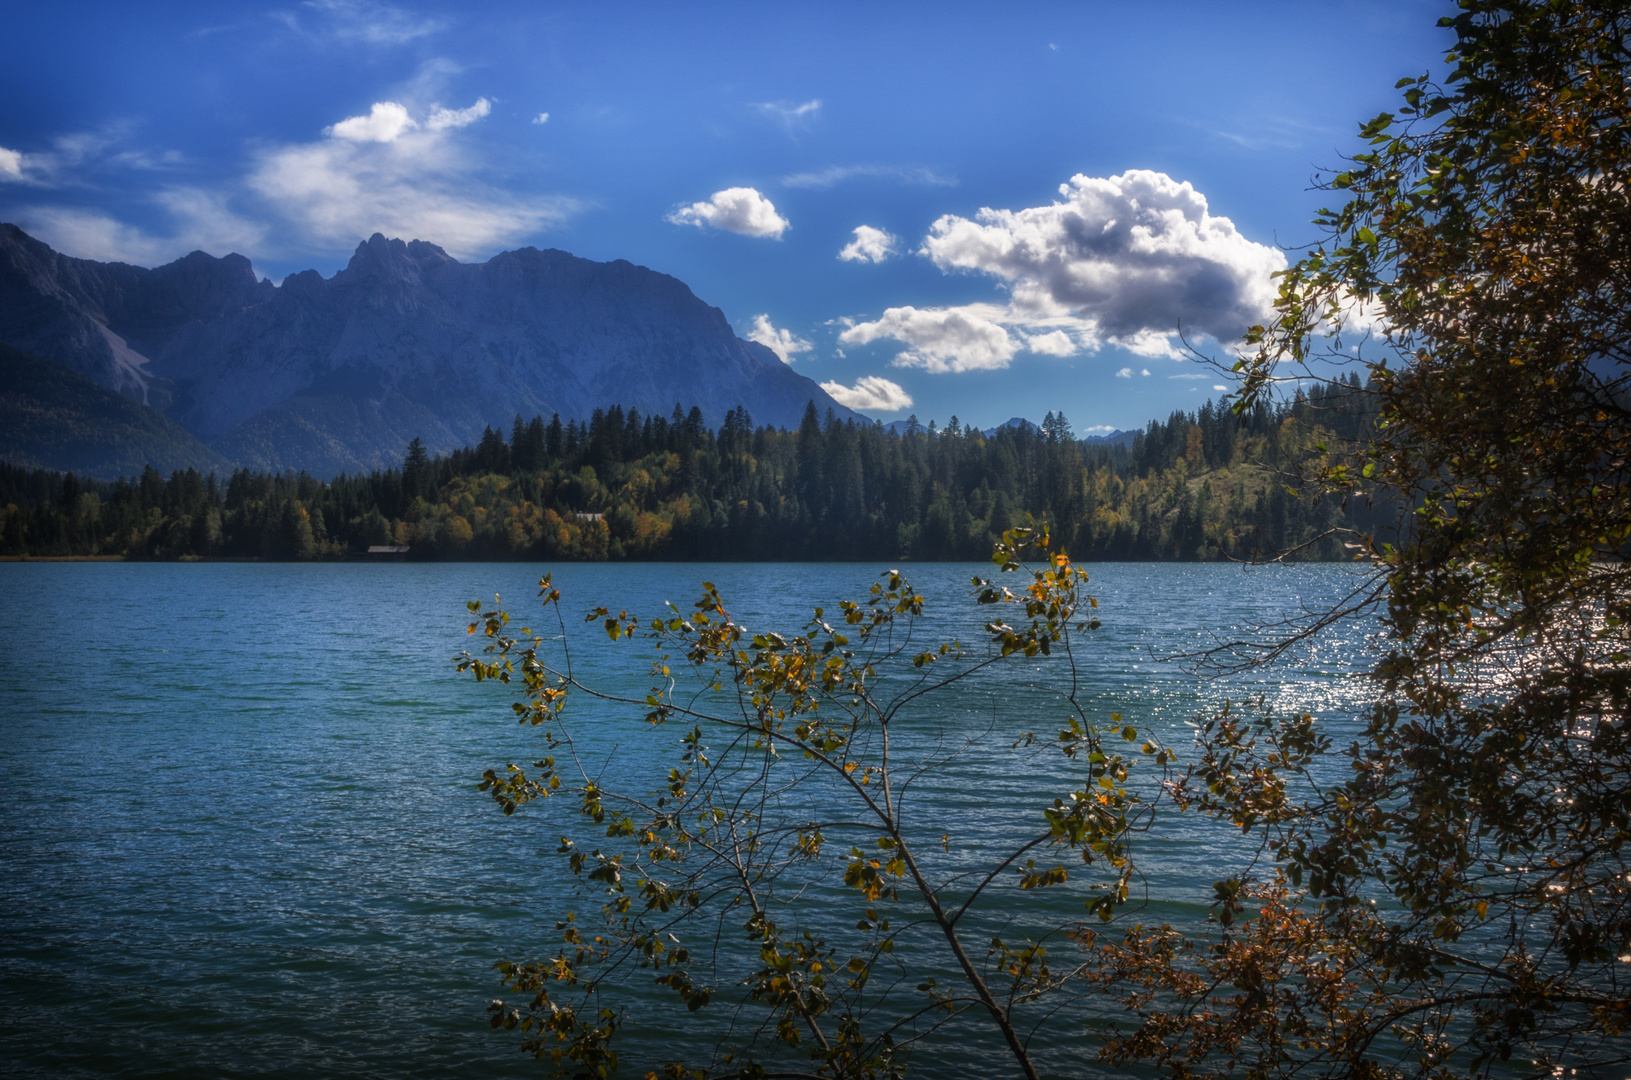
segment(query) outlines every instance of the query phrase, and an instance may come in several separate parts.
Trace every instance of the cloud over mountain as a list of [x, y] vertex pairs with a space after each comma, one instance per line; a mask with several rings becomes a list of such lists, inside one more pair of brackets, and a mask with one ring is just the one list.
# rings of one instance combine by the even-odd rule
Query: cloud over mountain
[[778, 239], [791, 224], [778, 213], [771, 202], [753, 187], [733, 187], [716, 192], [708, 199], [679, 208], [666, 217], [673, 224], [709, 227], [752, 237]]
[[456, 132], [490, 114], [491, 104], [484, 96], [463, 110], [435, 107], [419, 122], [400, 102], [376, 102], [368, 114], [350, 117], [325, 129], [325, 140], [273, 148], [263, 153], [248, 178], [248, 186], [312, 238], [331, 244], [349, 243], [355, 236], [376, 232], [414, 236], [437, 236], [455, 256], [474, 256], [516, 241], [570, 215], [576, 208], [574, 201], [557, 197], [523, 198], [486, 185], [476, 178], [480, 166], [455, 138]]
[[157, 235], [97, 211], [65, 206], [39, 205], [27, 208], [18, 216], [29, 226], [60, 249], [83, 258], [151, 266], [168, 261], [181, 252], [206, 249], [234, 251], [256, 250], [266, 238], [268, 227], [231, 209], [228, 199], [219, 192], [193, 187], [170, 187], [157, 192], [152, 199], [170, 214], [172, 228], [164, 235]]
[[811, 351], [814, 347], [811, 341], [794, 336], [789, 330], [776, 328], [770, 321], [768, 314], [755, 315], [751, 328], [745, 339], [761, 344], [770, 349], [785, 363], [792, 363], [795, 355]]

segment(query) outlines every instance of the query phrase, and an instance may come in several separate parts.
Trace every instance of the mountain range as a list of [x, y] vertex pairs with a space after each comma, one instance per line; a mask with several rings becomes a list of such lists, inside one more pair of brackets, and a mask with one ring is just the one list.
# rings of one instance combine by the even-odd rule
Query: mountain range
[[[860, 419], [762, 345], [738, 338], [720, 309], [705, 304], [680, 280], [621, 260], [601, 263], [535, 247], [505, 252], [483, 263], [460, 263], [434, 244], [373, 236], [360, 244], [345, 268], [327, 279], [312, 269], [274, 283], [258, 277], [243, 255], [215, 257], [199, 251], [154, 269], [68, 257], [9, 224], [0, 224], [0, 343], [69, 370], [27, 383], [13, 375], [17, 357], [7, 353], [6, 393], [0, 396], [0, 423], [21, 431], [28, 416], [33, 443], [5, 451], [48, 464], [65, 459], [50, 447], [74, 444], [71, 427], [88, 434], [95, 421], [83, 416], [62, 427], [64, 401], [93, 402], [92, 414], [171, 443], [170, 459], [227, 462], [259, 469], [302, 469], [323, 478], [400, 463], [406, 443], [418, 436], [433, 453], [475, 443], [488, 425], [505, 431], [517, 414], [584, 420], [597, 408], [618, 404], [650, 414], [697, 406], [712, 427], [732, 408], [745, 407], [756, 423], [795, 427], [809, 402], [842, 418]], [[130, 411], [88, 392], [71, 374], [123, 396], [139, 408]], [[108, 474], [125, 470], [137, 448], [124, 447], [90, 472]]]
[[[1131, 447], [1136, 432], [1114, 429], [1106, 433], [1081, 436], [1076, 441], [1089, 444]], [[999, 431], [1009, 429], [1023, 431], [1040, 431], [1040, 426], [1025, 418], [1016, 416], [999, 425], [982, 430], [982, 434], [988, 439], [995, 437]], [[882, 426], [890, 433], [902, 436], [919, 433], [928, 433], [930, 429], [924, 427], [914, 415], [904, 420], [897, 420]]]

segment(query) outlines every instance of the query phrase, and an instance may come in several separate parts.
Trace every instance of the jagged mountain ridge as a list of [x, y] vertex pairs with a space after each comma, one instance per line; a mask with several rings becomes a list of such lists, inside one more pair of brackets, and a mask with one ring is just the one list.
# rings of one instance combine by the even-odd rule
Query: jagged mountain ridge
[[485, 426], [505, 427], [517, 413], [585, 419], [594, 408], [616, 403], [666, 415], [675, 404], [700, 406], [710, 426], [740, 405], [759, 422], [794, 427], [809, 401], [842, 417], [855, 416], [763, 346], [738, 339], [722, 312], [700, 300], [680, 280], [621, 260], [600, 264], [556, 250], [519, 249], [476, 264], [459, 263], [433, 244], [374, 236], [360, 244], [346, 268], [327, 280], [314, 270], [292, 275], [279, 287], [257, 278], [247, 258], [196, 253], [154, 269], [65, 257], [11, 225], [0, 225], [0, 341], [54, 361], [163, 411], [227, 458], [256, 468], [304, 468], [320, 476], [399, 462], [405, 442], [418, 435], [434, 451], [473, 443]]

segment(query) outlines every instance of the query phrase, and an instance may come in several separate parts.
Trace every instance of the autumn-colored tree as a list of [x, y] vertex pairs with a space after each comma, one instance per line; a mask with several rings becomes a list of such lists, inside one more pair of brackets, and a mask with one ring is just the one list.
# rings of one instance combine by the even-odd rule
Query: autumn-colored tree
[[1631, 360], [1631, 6], [1616, 1], [1460, 0], [1448, 77], [1403, 80], [1403, 106], [1362, 126], [1370, 147], [1329, 184], [1345, 201], [1319, 219], [1330, 235], [1283, 277], [1276, 322], [1254, 330], [1239, 369], [1246, 404], [1367, 333], [1382, 352], [1369, 366], [1382, 400], [1381, 426], [1360, 477], [1331, 461], [1324, 478], [1336, 486], [1368, 482], [1411, 509], [1395, 543], [1375, 543], [1385, 654], [1376, 668], [1380, 699], [1344, 755], [1347, 777], [1321, 778], [1334, 747], [1321, 724], [1234, 712], [1211, 721], [1179, 801], [1262, 838], [1263, 864], [1218, 883], [1220, 931], [1207, 939], [1168, 928], [1087, 939], [1095, 984], [1122, 996], [1138, 1023], [1105, 1047], [1114, 1061], [1151, 1060], [1178, 1076], [1622, 1076], [1631, 1058], [1631, 564], [1631, 446], [1626, 393]]
[[[700, 1037], [677, 1061], [640, 1061], [634, 1075], [862, 1077], [900, 1076], [915, 1048], [951, 1026], [967, 1044], [1007, 1057], [1020, 1075], [1038, 1077], [1031, 1040], [1082, 1014], [1081, 954], [1066, 938], [1083, 921], [1108, 920], [1129, 897], [1132, 835], [1148, 826], [1172, 752], [1110, 716], [1103, 726], [1083, 711], [1072, 653], [1097, 623], [1084, 572], [1028, 528], [1007, 533], [995, 560], [1018, 584], [976, 578], [973, 601], [988, 610], [975, 644], [923, 640], [925, 599], [895, 570], [831, 616], [819, 608], [801, 633], [745, 630], [710, 583], [689, 612], [674, 606], [650, 622], [600, 607], [587, 620], [614, 641], [655, 644], [651, 692], [642, 698], [617, 698], [575, 673], [567, 635], [511, 634], [504, 610], [471, 603], [471, 632], [488, 638], [487, 651], [459, 659], [461, 670], [522, 689], [514, 712], [542, 732], [546, 753], [531, 766], [489, 771], [483, 784], [507, 815], [524, 807], [547, 815], [580, 901], [562, 919], [554, 955], [500, 965], [516, 1001], [493, 1003], [493, 1026], [521, 1030], [525, 1047], [565, 1074], [603, 1076], [618, 1068], [619, 1031], [630, 1018], [651, 1025], [668, 1002]], [[651, 725], [645, 744], [674, 754], [659, 778], [610, 778], [587, 742], [610, 709]], [[970, 719], [957, 704], [976, 681], [999, 678], [1010, 701], [1023, 678], [1051, 731], [1029, 734]], [[978, 838], [925, 808], [930, 788], [974, 783], [982, 790]], [[560, 617], [560, 593], [546, 576], [540, 584], [547, 617]], [[1005, 754], [1012, 797], [1005, 798], [990, 773]], [[1020, 564], [1024, 547], [1039, 555], [1039, 569]], [[1060, 784], [1051, 800], [1036, 797], [1047, 782]], [[1142, 764], [1150, 775], [1142, 785], [1129, 777]]]

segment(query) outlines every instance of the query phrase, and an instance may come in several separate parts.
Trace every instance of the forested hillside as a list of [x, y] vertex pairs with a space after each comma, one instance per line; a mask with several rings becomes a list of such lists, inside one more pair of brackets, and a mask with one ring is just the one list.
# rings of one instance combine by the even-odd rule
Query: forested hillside
[[41, 359], [0, 343], [0, 459], [17, 466], [70, 469], [84, 475], [109, 478], [134, 474], [150, 462], [167, 471], [178, 468], [212, 469], [229, 466], [228, 462], [158, 410], [98, 384], [60, 364]]
[[996, 535], [1028, 515], [1049, 522], [1057, 539], [1078, 560], [1197, 560], [1287, 552], [1304, 559], [1342, 559], [1346, 537], [1328, 533], [1334, 524], [1372, 533], [1389, 513], [1358, 500], [1302, 499], [1295, 480], [1300, 466], [1365, 438], [1373, 421], [1373, 395], [1350, 379], [1239, 415], [1212, 404], [1150, 424], [1126, 448], [1076, 441], [1064, 416], [1050, 414], [1041, 429], [1003, 428], [988, 437], [956, 421], [902, 435], [808, 411], [797, 431], [754, 426], [744, 410], [732, 410], [716, 432], [706, 429], [699, 409], [665, 418], [616, 407], [596, 412], [588, 424], [516, 420], [508, 437], [489, 429], [478, 445], [431, 459], [414, 441], [401, 467], [322, 483], [304, 474], [239, 471], [224, 479], [188, 470], [165, 478], [150, 468], [136, 480], [106, 483], [0, 465], [0, 503], [6, 507], [0, 555], [122, 555], [135, 558], [234, 557], [277, 559], [338, 558], [384, 544], [407, 545], [411, 557], [431, 559], [936, 560], [985, 558]]

